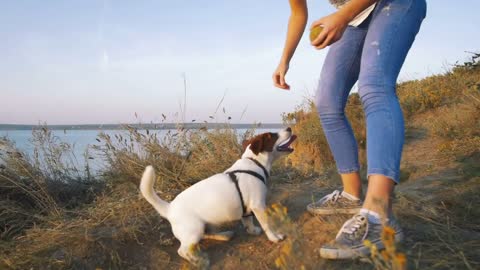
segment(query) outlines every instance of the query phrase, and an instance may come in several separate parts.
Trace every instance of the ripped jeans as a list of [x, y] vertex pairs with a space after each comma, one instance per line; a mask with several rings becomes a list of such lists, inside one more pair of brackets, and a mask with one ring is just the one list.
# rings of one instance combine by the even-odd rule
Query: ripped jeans
[[345, 115], [344, 111], [351, 88], [358, 81], [358, 89], [366, 119], [367, 145], [367, 172], [369, 176], [373, 174], [381, 174], [399, 183], [400, 162], [404, 140], [404, 123], [403, 116], [396, 93], [396, 79], [423, 20], [426, 14], [426, 0], [380, 0], [369, 18], [357, 27], [348, 26], [341, 39], [331, 46], [324, 62], [315, 98], [315, 102], [328, 143], [334, 156], [338, 171], [340, 174], [359, 172], [358, 147], [352, 129]]

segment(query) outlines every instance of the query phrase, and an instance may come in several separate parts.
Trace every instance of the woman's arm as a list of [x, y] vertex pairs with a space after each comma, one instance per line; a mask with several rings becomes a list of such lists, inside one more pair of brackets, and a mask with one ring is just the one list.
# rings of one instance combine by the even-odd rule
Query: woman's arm
[[312, 23], [312, 28], [317, 25], [323, 25], [323, 30], [319, 35], [311, 44], [318, 49], [322, 49], [330, 45], [340, 39], [348, 24], [351, 21], [359, 14], [370, 6], [379, 0], [352, 0], [347, 3], [338, 11], [320, 19]]
[[289, 20], [286, 40], [281, 60], [281, 63], [288, 64], [290, 61], [301, 38], [305, 29], [308, 17], [308, 12], [307, 7], [306, 0], [290, 0], [291, 14]]
[[285, 75], [288, 70], [290, 61], [296, 49], [305, 29], [308, 17], [308, 12], [307, 7], [306, 0], [289, 0], [290, 5], [291, 9], [291, 14], [289, 20], [286, 39], [281, 59], [279, 64], [276, 70], [273, 75], [273, 81], [275, 86], [287, 90], [291, 87], [285, 82]]

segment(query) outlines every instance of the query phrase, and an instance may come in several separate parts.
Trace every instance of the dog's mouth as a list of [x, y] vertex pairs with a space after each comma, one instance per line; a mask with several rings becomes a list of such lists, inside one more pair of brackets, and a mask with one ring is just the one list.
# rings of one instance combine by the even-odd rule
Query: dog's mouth
[[277, 146], [277, 151], [282, 152], [293, 152], [294, 150], [290, 145], [294, 142], [297, 137], [296, 135], [291, 135], [288, 139]]

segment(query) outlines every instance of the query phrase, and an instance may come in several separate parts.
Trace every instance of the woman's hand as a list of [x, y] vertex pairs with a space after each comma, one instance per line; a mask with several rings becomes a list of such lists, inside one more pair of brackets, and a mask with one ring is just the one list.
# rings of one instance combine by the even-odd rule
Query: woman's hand
[[289, 68], [289, 65], [287, 64], [280, 63], [272, 76], [273, 82], [276, 87], [286, 90], [290, 90], [290, 86], [285, 82], [285, 77], [287, 72]]
[[339, 12], [335, 12], [312, 23], [311, 28], [318, 25], [322, 25], [323, 29], [316, 39], [311, 42], [311, 45], [318, 49], [322, 49], [332, 44], [341, 38], [349, 22], [348, 18]]

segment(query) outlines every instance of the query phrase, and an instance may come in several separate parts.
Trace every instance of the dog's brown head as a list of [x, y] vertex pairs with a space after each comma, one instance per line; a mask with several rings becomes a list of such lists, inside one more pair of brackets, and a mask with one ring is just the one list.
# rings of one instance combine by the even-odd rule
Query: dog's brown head
[[269, 132], [258, 135], [247, 141], [243, 141], [243, 148], [244, 152], [248, 147], [256, 155], [263, 152], [282, 153], [290, 153], [294, 150], [290, 146], [296, 138], [296, 135], [293, 135], [290, 128], [287, 128], [277, 133], [273, 133]]

